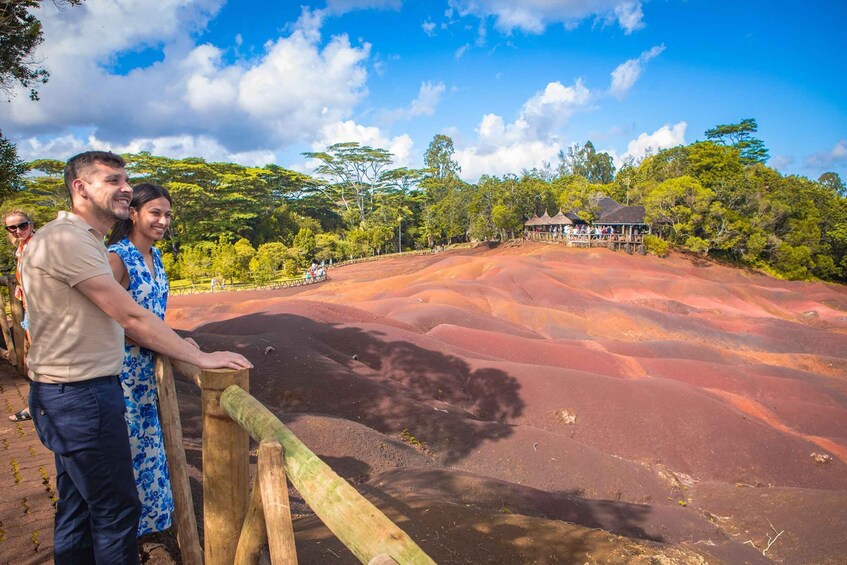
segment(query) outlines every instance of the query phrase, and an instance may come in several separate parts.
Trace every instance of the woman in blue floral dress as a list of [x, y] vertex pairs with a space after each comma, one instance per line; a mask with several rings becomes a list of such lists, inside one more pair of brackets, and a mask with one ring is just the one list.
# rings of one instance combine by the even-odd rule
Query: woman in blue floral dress
[[[142, 513], [138, 530], [138, 536], [165, 530], [171, 526], [174, 504], [157, 404], [157, 388], [154, 375], [155, 361], [154, 353], [127, 340], [124, 362], [120, 377], [124, 392], [127, 422], [137, 489], [142, 505]], [[157, 185], [146, 183], [134, 187], [129, 219], [117, 223], [108, 240], [110, 264], [115, 277], [138, 304], [164, 319], [168, 296], [168, 282], [158, 249], [152, 245], [162, 239], [171, 221], [171, 198], [166, 189]]]

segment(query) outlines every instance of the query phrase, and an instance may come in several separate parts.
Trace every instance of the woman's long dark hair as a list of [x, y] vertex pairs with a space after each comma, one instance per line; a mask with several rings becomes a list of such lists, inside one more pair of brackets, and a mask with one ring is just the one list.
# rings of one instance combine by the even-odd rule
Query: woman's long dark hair
[[[158, 198], [163, 197], [167, 199], [169, 203], [173, 204], [172, 199], [167, 189], [159, 185], [151, 183], [143, 183], [133, 187], [133, 197], [129, 206], [139, 212], [144, 204]], [[120, 241], [126, 237], [131, 233], [133, 226], [131, 219], [119, 220], [114, 226], [107, 240], [107, 246], [112, 245]]]

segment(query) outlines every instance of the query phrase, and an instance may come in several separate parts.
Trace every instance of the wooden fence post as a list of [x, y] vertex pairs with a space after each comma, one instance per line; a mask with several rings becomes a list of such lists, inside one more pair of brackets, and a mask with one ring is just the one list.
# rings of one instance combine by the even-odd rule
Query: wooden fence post
[[17, 368], [20, 375], [26, 375], [26, 363], [24, 351], [24, 344], [26, 337], [25, 331], [21, 325], [24, 317], [23, 305], [19, 299], [15, 297], [15, 290], [17, 286], [17, 281], [11, 277], [7, 277], [7, 284], [10, 296], [9, 303], [12, 318], [12, 326], [11, 330], [13, 337], [15, 353], [17, 361]]
[[8, 350], [8, 360], [12, 365], [17, 367], [17, 359], [14, 342], [5, 312], [5, 301], [0, 293], [0, 328], [2, 328], [2, 334]]
[[159, 412], [175, 504], [175, 523], [182, 562], [186, 565], [202, 565], [203, 560], [187, 469], [187, 465], [183, 443], [183, 437], [172, 367], [169, 358], [157, 354], [156, 359], [155, 374], [158, 392]]
[[246, 390], [249, 386], [249, 370], [201, 370], [203, 418], [203, 460], [204, 540], [206, 565], [230, 565], [234, 562], [235, 554], [247, 507], [249, 486], [249, 434], [228, 416], [220, 405], [221, 393], [231, 384]]
[[258, 460], [258, 476], [266, 525], [269, 550], [272, 563], [298, 565], [287, 485], [283, 460], [283, 447], [275, 440], [263, 440], [260, 445]]

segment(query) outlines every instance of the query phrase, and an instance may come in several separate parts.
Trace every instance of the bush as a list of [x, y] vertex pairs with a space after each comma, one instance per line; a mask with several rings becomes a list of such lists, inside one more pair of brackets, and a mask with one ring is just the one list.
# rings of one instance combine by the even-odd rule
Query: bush
[[644, 238], [644, 244], [648, 253], [661, 257], [667, 256], [669, 251], [669, 243], [665, 240], [657, 236], [651, 235], [646, 235]]
[[686, 247], [690, 252], [706, 255], [708, 254], [710, 247], [709, 242], [703, 239], [696, 236], [690, 236], [686, 239], [685, 244]]

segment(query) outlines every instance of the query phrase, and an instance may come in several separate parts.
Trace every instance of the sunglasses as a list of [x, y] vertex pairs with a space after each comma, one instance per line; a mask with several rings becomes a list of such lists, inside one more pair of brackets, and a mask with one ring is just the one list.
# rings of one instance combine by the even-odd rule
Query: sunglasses
[[32, 224], [30, 223], [32, 222], [25, 222], [15, 225], [13, 225], [5, 226], [7, 231], [10, 232], [18, 231], [22, 231]]

